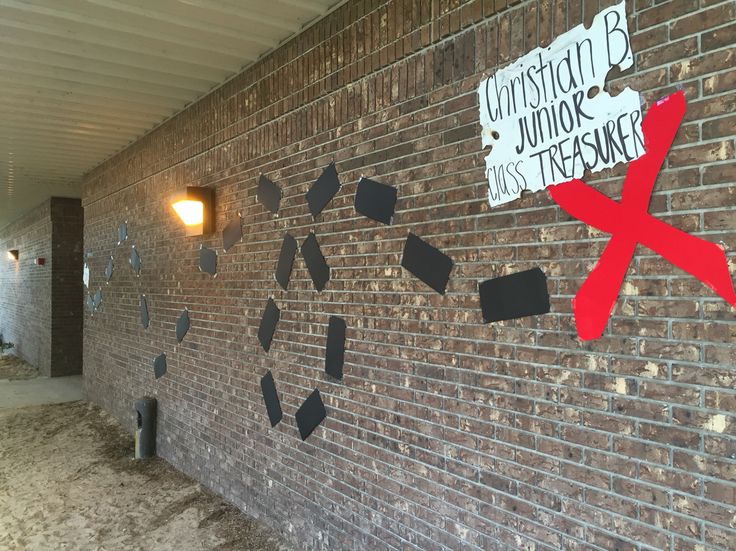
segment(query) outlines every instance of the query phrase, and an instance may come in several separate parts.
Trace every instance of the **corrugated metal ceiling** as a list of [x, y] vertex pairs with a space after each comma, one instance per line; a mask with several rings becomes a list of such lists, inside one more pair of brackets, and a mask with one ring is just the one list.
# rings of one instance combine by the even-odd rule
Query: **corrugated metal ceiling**
[[81, 176], [96, 165], [247, 66], [341, 2], [329, 0], [0, 0], [0, 187], [0, 228], [50, 196], [78, 196]]

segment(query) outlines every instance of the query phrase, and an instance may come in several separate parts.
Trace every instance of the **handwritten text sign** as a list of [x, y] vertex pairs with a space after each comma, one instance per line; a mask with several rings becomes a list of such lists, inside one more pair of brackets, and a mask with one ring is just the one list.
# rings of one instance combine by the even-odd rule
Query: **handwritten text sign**
[[614, 97], [603, 91], [606, 75], [612, 67], [627, 69], [633, 62], [626, 20], [624, 1], [597, 14], [589, 30], [580, 24], [559, 37], [548, 48], [538, 48], [481, 82], [478, 90], [483, 147], [492, 146], [490, 154], [486, 158], [486, 175], [489, 182], [489, 203], [494, 206], [509, 202], [518, 197], [523, 190], [535, 191], [582, 176], [586, 169], [595, 172], [639, 157], [645, 152], [640, 123], [642, 118], [638, 91], [627, 88]]

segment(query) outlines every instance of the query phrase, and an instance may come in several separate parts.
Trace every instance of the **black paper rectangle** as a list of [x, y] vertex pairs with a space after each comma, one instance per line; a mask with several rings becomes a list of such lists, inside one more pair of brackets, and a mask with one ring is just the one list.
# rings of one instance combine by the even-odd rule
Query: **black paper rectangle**
[[405, 244], [401, 265], [418, 278], [440, 294], [444, 294], [453, 265], [452, 259], [412, 233], [410, 233]]
[[285, 290], [287, 290], [293, 266], [294, 258], [298, 247], [296, 239], [288, 233], [284, 236], [277, 265], [275, 277], [280, 286]]
[[390, 225], [394, 214], [395, 206], [397, 199], [397, 192], [396, 188], [365, 178], [361, 178], [358, 184], [355, 199], [355, 208], [357, 212], [371, 219]]
[[258, 338], [264, 350], [268, 352], [270, 348], [273, 336], [275, 332], [276, 326], [280, 318], [280, 311], [273, 299], [269, 298], [263, 313], [258, 332]]
[[257, 193], [257, 200], [262, 203], [266, 209], [277, 215], [279, 209], [282, 193], [280, 187], [274, 183], [264, 175], [260, 175]]
[[305, 240], [302, 245], [301, 252], [305, 260], [311, 278], [317, 290], [322, 291], [330, 277], [330, 269], [322, 253], [318, 242], [314, 233], [310, 232], [309, 236]]
[[325, 168], [320, 176], [313, 184], [307, 193], [306, 196], [310, 211], [315, 219], [319, 214], [332, 199], [341, 187], [335, 165], [336, 164], [332, 163]]
[[330, 375], [339, 379], [343, 379], [343, 370], [346, 332], [346, 324], [343, 319], [335, 316], [330, 316], [329, 320], [325, 362], [325, 372]]
[[549, 313], [550, 309], [550, 304], [545, 273], [539, 267], [485, 281], [479, 285], [480, 298], [483, 318], [485, 323], [514, 319], [533, 315]]
[[282, 419], [283, 415], [273, 376], [270, 370], [268, 373], [262, 377], [261, 384], [262, 392], [267, 411], [268, 416], [272, 427], [275, 427]]
[[326, 410], [321, 397], [319, 390], [315, 389], [305, 401], [296, 413], [296, 419], [300, 435], [304, 442], [326, 417]]

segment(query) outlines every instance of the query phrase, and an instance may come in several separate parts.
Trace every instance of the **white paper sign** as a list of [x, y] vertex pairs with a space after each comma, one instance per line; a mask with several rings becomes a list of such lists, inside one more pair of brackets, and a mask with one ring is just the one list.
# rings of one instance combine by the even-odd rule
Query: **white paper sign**
[[[518, 197], [523, 190], [538, 191], [548, 186], [581, 177], [586, 169], [595, 172], [622, 162], [630, 162], [645, 153], [641, 125], [642, 118], [639, 94], [628, 87], [614, 98], [603, 90], [606, 76], [612, 67], [629, 68], [633, 62], [626, 19], [624, 1], [602, 11], [596, 16], [590, 29], [581, 24], [559, 37], [548, 48], [538, 48], [481, 82], [478, 90], [483, 147], [492, 146], [490, 154], [486, 158], [486, 174], [489, 184], [489, 203], [494, 206], [509, 202]], [[598, 90], [592, 99], [588, 94]]]

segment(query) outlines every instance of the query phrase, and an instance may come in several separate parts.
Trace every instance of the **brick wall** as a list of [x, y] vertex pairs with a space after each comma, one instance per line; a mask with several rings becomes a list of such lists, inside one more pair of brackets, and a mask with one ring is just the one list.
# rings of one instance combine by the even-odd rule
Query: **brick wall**
[[53, 260], [52, 295], [52, 375], [59, 376], [77, 374], [82, 372], [83, 291], [84, 287], [82, 280], [83, 254], [83, 230], [84, 216], [80, 199], [69, 199], [53, 198], [51, 203]]
[[[47, 201], [20, 219], [0, 230], [0, 331], [5, 341], [13, 342], [16, 347], [9, 352], [21, 357], [44, 374], [49, 375], [51, 367], [51, 251], [51, 201]], [[12, 249], [19, 249], [19, 261], [11, 261], [5, 252]], [[41, 268], [33, 264], [36, 257], [45, 257], [49, 263]]]
[[[0, 332], [4, 339], [17, 345], [11, 351], [39, 369], [43, 376], [57, 376], [81, 373], [82, 365], [82, 321], [81, 292], [82, 216], [80, 199], [51, 198], [18, 220], [0, 230]], [[17, 262], [8, 259], [6, 253], [9, 249], [19, 249], [19, 258]], [[33, 263], [38, 257], [46, 259], [45, 266], [38, 266]]]
[[[89, 174], [84, 189], [86, 251], [91, 254], [92, 288], [103, 288], [103, 308], [85, 319], [84, 362], [88, 395], [132, 427], [132, 400], [147, 393], [159, 397], [159, 454], [249, 512], [280, 528], [304, 549], [736, 549], [735, 330], [733, 310], [700, 283], [643, 248], [638, 249], [606, 332], [600, 340], [583, 343], [576, 338], [570, 300], [605, 246], [606, 237], [569, 218], [541, 192], [499, 208], [489, 209], [475, 87], [481, 78], [606, 7], [594, 1], [551, 2], [360, 0], [349, 3]], [[650, 212], [679, 228], [733, 248], [734, 210], [734, 1], [646, 0], [627, 5], [637, 64], [624, 74], [612, 75], [610, 90], [629, 85], [641, 91], [647, 104], [681, 87], [688, 100], [687, 116], [655, 187]], [[221, 248], [221, 237], [187, 238], [168, 205], [168, 196], [189, 184], [216, 188], [218, 232], [240, 210], [245, 220], [245, 241], [219, 257], [216, 279], [197, 271], [199, 245]], [[547, 273], [553, 308], [549, 315], [483, 326], [476, 287], [480, 280], [536, 266]], [[333, 275], [324, 292], [316, 292], [298, 255], [288, 293], [277, 286], [273, 273], [286, 230], [300, 241], [315, 230]], [[455, 264], [446, 296], [437, 295], [399, 266], [407, 231], [415, 232], [451, 256]], [[384, 227], [355, 214], [352, 197], [361, 174], [399, 188], [395, 225]], [[327, 320], [334, 313], [348, 324], [345, 377], [341, 385], [327, 380], [323, 371]], [[332, 159], [344, 187], [314, 223], [303, 194]], [[315, 386], [322, 391], [329, 418], [302, 444], [292, 415]], [[273, 296], [283, 313], [269, 354], [262, 351], [255, 334], [268, 296]], [[286, 417], [274, 430], [269, 427], [258, 380], [272, 370]], [[256, 200], [257, 177], [264, 172], [285, 191], [279, 217], [273, 217]], [[613, 197], [619, 193], [624, 166], [588, 180]], [[187, 306], [193, 326], [181, 346], [176, 344], [174, 323]], [[145, 331], [138, 321], [138, 294], [147, 294], [152, 326]], [[139, 278], [125, 265], [132, 243], [138, 247], [144, 265]], [[151, 362], [161, 351], [168, 354], [168, 374], [155, 382]], [[109, 286], [101, 275], [111, 253], [118, 268]], [[116, 247], [116, 227], [127, 219], [130, 241]]]

